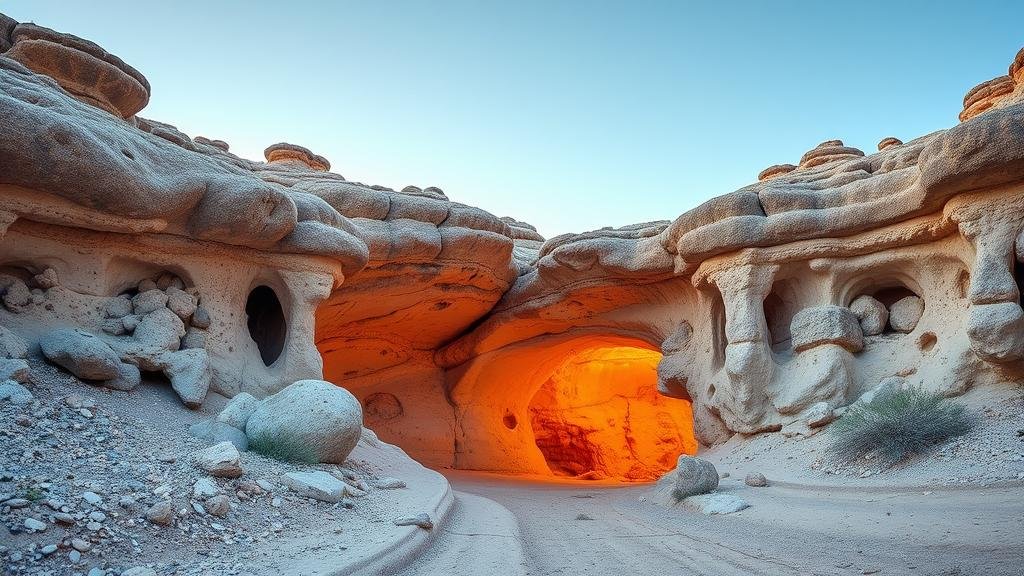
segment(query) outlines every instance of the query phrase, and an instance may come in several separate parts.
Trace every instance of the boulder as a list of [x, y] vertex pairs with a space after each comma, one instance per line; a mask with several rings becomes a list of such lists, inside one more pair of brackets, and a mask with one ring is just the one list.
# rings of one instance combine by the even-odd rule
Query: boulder
[[25, 358], [28, 351], [28, 345], [21, 337], [5, 327], [0, 326], [0, 358]]
[[194, 297], [186, 292], [173, 286], [169, 286], [166, 291], [167, 297], [167, 307], [185, 322], [192, 316], [196, 308], [196, 301]]
[[826, 344], [834, 344], [842, 347], [851, 352], [859, 352], [863, 347], [863, 335], [858, 319], [850, 309], [833, 305], [824, 305], [802, 309], [794, 315], [790, 327], [793, 349], [798, 352]]
[[240, 462], [240, 453], [231, 442], [224, 441], [207, 448], [197, 453], [195, 463], [197, 467], [213, 476], [232, 478], [236, 478], [244, 474]]
[[719, 483], [719, 475], [713, 464], [700, 458], [684, 455], [679, 456], [674, 474], [674, 481], [673, 496], [678, 500], [696, 495], [709, 493], [717, 488]]
[[301, 472], [296, 471], [283, 474], [280, 479], [283, 484], [301, 496], [326, 502], [335, 503], [339, 502], [348, 495], [348, 484], [323, 471]]
[[164, 500], [155, 504], [148, 509], [145, 515], [147, 520], [154, 524], [166, 526], [173, 523], [175, 516], [174, 508], [172, 502], [168, 500]]
[[249, 418], [246, 425], [246, 434], [251, 441], [263, 437], [282, 438], [301, 443], [312, 450], [319, 462], [342, 464], [359, 440], [362, 428], [362, 413], [360, 403], [346, 390], [323, 380], [300, 380], [262, 401]]
[[[175, 314], [165, 307], [153, 311], [141, 318], [135, 328], [133, 337], [119, 340], [114, 344], [121, 352], [122, 357], [138, 365], [141, 369], [151, 371], [162, 371], [166, 368], [167, 352], [177, 351], [180, 347], [180, 340], [185, 334], [184, 324]], [[127, 320], [134, 317], [134, 315], [121, 320], [128, 326]]]
[[188, 327], [185, 335], [182, 339], [180, 349], [206, 349], [207, 331], [193, 327]]
[[27, 361], [23, 359], [8, 359], [0, 358], [0, 381], [12, 380], [18, 382], [23, 383], [28, 381], [31, 373], [30, 367]]
[[117, 353], [99, 337], [80, 329], [58, 329], [47, 334], [39, 341], [43, 355], [50, 361], [64, 368], [79, 378], [85, 380], [110, 380], [119, 376], [121, 362]]
[[889, 323], [893, 330], [897, 332], [908, 333], [912, 332], [918, 323], [924, 311], [924, 302], [920, 297], [914, 296], [907, 296], [897, 301], [890, 306], [889, 311]]
[[196, 408], [201, 405], [209, 389], [210, 379], [209, 359], [206, 351], [202, 349], [188, 349], [163, 354], [160, 361], [164, 366], [163, 372], [170, 380], [172, 387], [185, 405], [191, 408]]
[[229, 442], [235, 446], [237, 450], [244, 451], [248, 449], [248, 439], [243, 431], [226, 423], [213, 420], [204, 421], [196, 423], [190, 426], [189, 430], [192, 435], [198, 438], [214, 443]]
[[8, 285], [2, 297], [3, 302], [6, 308], [12, 312], [18, 312], [23, 308], [28, 305], [31, 300], [31, 292], [25, 283], [19, 279], [15, 279], [12, 283]]
[[766, 487], [768, 484], [766, 477], [760, 473], [751, 473], [746, 475], [744, 482], [747, 486], [754, 487]]
[[154, 288], [143, 292], [141, 292], [132, 298], [133, 312], [138, 315], [144, 316], [156, 310], [166, 307], [168, 300], [168, 295], [159, 289]]
[[858, 319], [864, 336], [871, 336], [881, 334], [884, 330], [889, 318], [889, 312], [885, 305], [873, 297], [868, 295], [863, 295], [853, 300], [850, 306], [850, 309]]
[[197, 328], [204, 329], [208, 329], [211, 324], [211, 319], [209, 313], [205, 307], [198, 305], [192, 315], [191, 321], [191, 325]]
[[219, 517], [226, 517], [231, 510], [230, 503], [230, 499], [225, 495], [217, 495], [208, 499], [204, 504], [205, 510], [211, 515]]
[[104, 386], [115, 390], [130, 391], [139, 385], [141, 381], [141, 374], [140, 370], [137, 366], [126, 363], [120, 363], [118, 366], [118, 374], [113, 378], [104, 382]]
[[250, 394], [246, 392], [242, 392], [232, 398], [224, 408], [217, 416], [216, 420], [229, 425], [240, 430], [244, 430], [249, 419], [259, 406], [259, 401]]
[[33, 399], [32, 393], [26, 388], [17, 382], [10, 380], [0, 382], [0, 401], [9, 401], [16, 405], [24, 405], [30, 403]]
[[687, 500], [687, 505], [692, 506], [702, 513], [708, 515], [720, 515], [734, 513], [747, 508], [751, 505], [744, 500], [734, 495], [725, 493], [713, 493], [715, 494], [698, 495]]
[[119, 296], [114, 298], [110, 298], [107, 302], [104, 309], [104, 313], [107, 318], [122, 318], [128, 315], [132, 314], [133, 308], [131, 299], [126, 296]]
[[193, 498], [203, 500], [216, 496], [220, 494], [220, 490], [215, 481], [208, 477], [204, 477], [197, 479], [193, 486]]
[[53, 288], [59, 285], [59, 278], [56, 271], [52, 268], [46, 268], [43, 272], [34, 276], [33, 281], [37, 287], [46, 290]]

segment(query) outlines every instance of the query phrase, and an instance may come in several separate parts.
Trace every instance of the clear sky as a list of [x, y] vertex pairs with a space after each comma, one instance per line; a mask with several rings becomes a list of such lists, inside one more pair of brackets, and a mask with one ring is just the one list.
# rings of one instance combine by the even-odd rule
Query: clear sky
[[153, 85], [152, 100], [141, 115], [176, 125], [188, 134], [226, 140], [237, 155], [260, 160], [265, 146], [282, 140], [303, 145], [328, 158], [347, 179], [399, 188], [409, 184], [440, 187], [454, 200], [531, 222], [545, 235], [672, 218], [705, 200], [755, 181], [758, 171], [774, 163], [796, 163], [803, 152], [822, 141], [836, 138], [871, 153], [886, 135], [906, 140], [955, 124], [967, 89], [1003, 73], [1024, 41], [1021, 27], [1024, 3], [911, 1], [804, 2], [484, 1], [144, 1], [0, 0], [0, 13], [91, 39], [142, 71]]

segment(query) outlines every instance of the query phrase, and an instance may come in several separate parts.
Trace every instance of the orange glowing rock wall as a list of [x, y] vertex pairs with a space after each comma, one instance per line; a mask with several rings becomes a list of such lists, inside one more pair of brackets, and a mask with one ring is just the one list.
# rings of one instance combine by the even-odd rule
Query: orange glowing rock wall
[[689, 402], [660, 395], [657, 391], [657, 365], [661, 358], [660, 353], [642, 348], [626, 347], [596, 347], [566, 358], [535, 394], [529, 406], [530, 422], [537, 444], [554, 474], [639, 481], [655, 479], [674, 467], [677, 458], [681, 453], [695, 454], [698, 448], [692, 429], [692, 416]]

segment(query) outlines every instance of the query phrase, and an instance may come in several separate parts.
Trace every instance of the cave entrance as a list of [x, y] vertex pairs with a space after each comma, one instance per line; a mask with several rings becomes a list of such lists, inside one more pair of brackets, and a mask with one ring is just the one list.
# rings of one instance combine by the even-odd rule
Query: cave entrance
[[248, 296], [245, 309], [248, 318], [247, 325], [250, 336], [257, 346], [263, 363], [269, 367], [278, 359], [283, 351], [287, 336], [287, 325], [281, 303], [273, 289], [267, 286], [262, 285], [253, 289]]
[[536, 444], [553, 474], [588, 479], [615, 479], [623, 481], [652, 481], [674, 468], [679, 454], [695, 454], [697, 450], [690, 402], [661, 395], [657, 390], [657, 366], [661, 358], [661, 352], [642, 347], [598, 345], [580, 350], [559, 362], [531, 399], [528, 412]]

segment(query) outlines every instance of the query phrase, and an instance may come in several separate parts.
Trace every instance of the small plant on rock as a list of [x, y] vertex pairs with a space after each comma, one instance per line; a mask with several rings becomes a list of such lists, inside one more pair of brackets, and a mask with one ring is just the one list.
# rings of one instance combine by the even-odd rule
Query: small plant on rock
[[963, 405], [949, 400], [939, 394], [913, 387], [879, 392], [869, 403], [855, 403], [832, 427], [833, 441], [829, 449], [830, 455], [843, 462], [852, 462], [868, 454], [875, 454], [882, 465], [890, 466], [925, 451], [932, 446], [947, 439], [965, 434], [975, 426], [978, 418]]
[[261, 434], [249, 439], [248, 450], [279, 461], [290, 463], [315, 464], [318, 460], [315, 451], [301, 440], [290, 436]]

